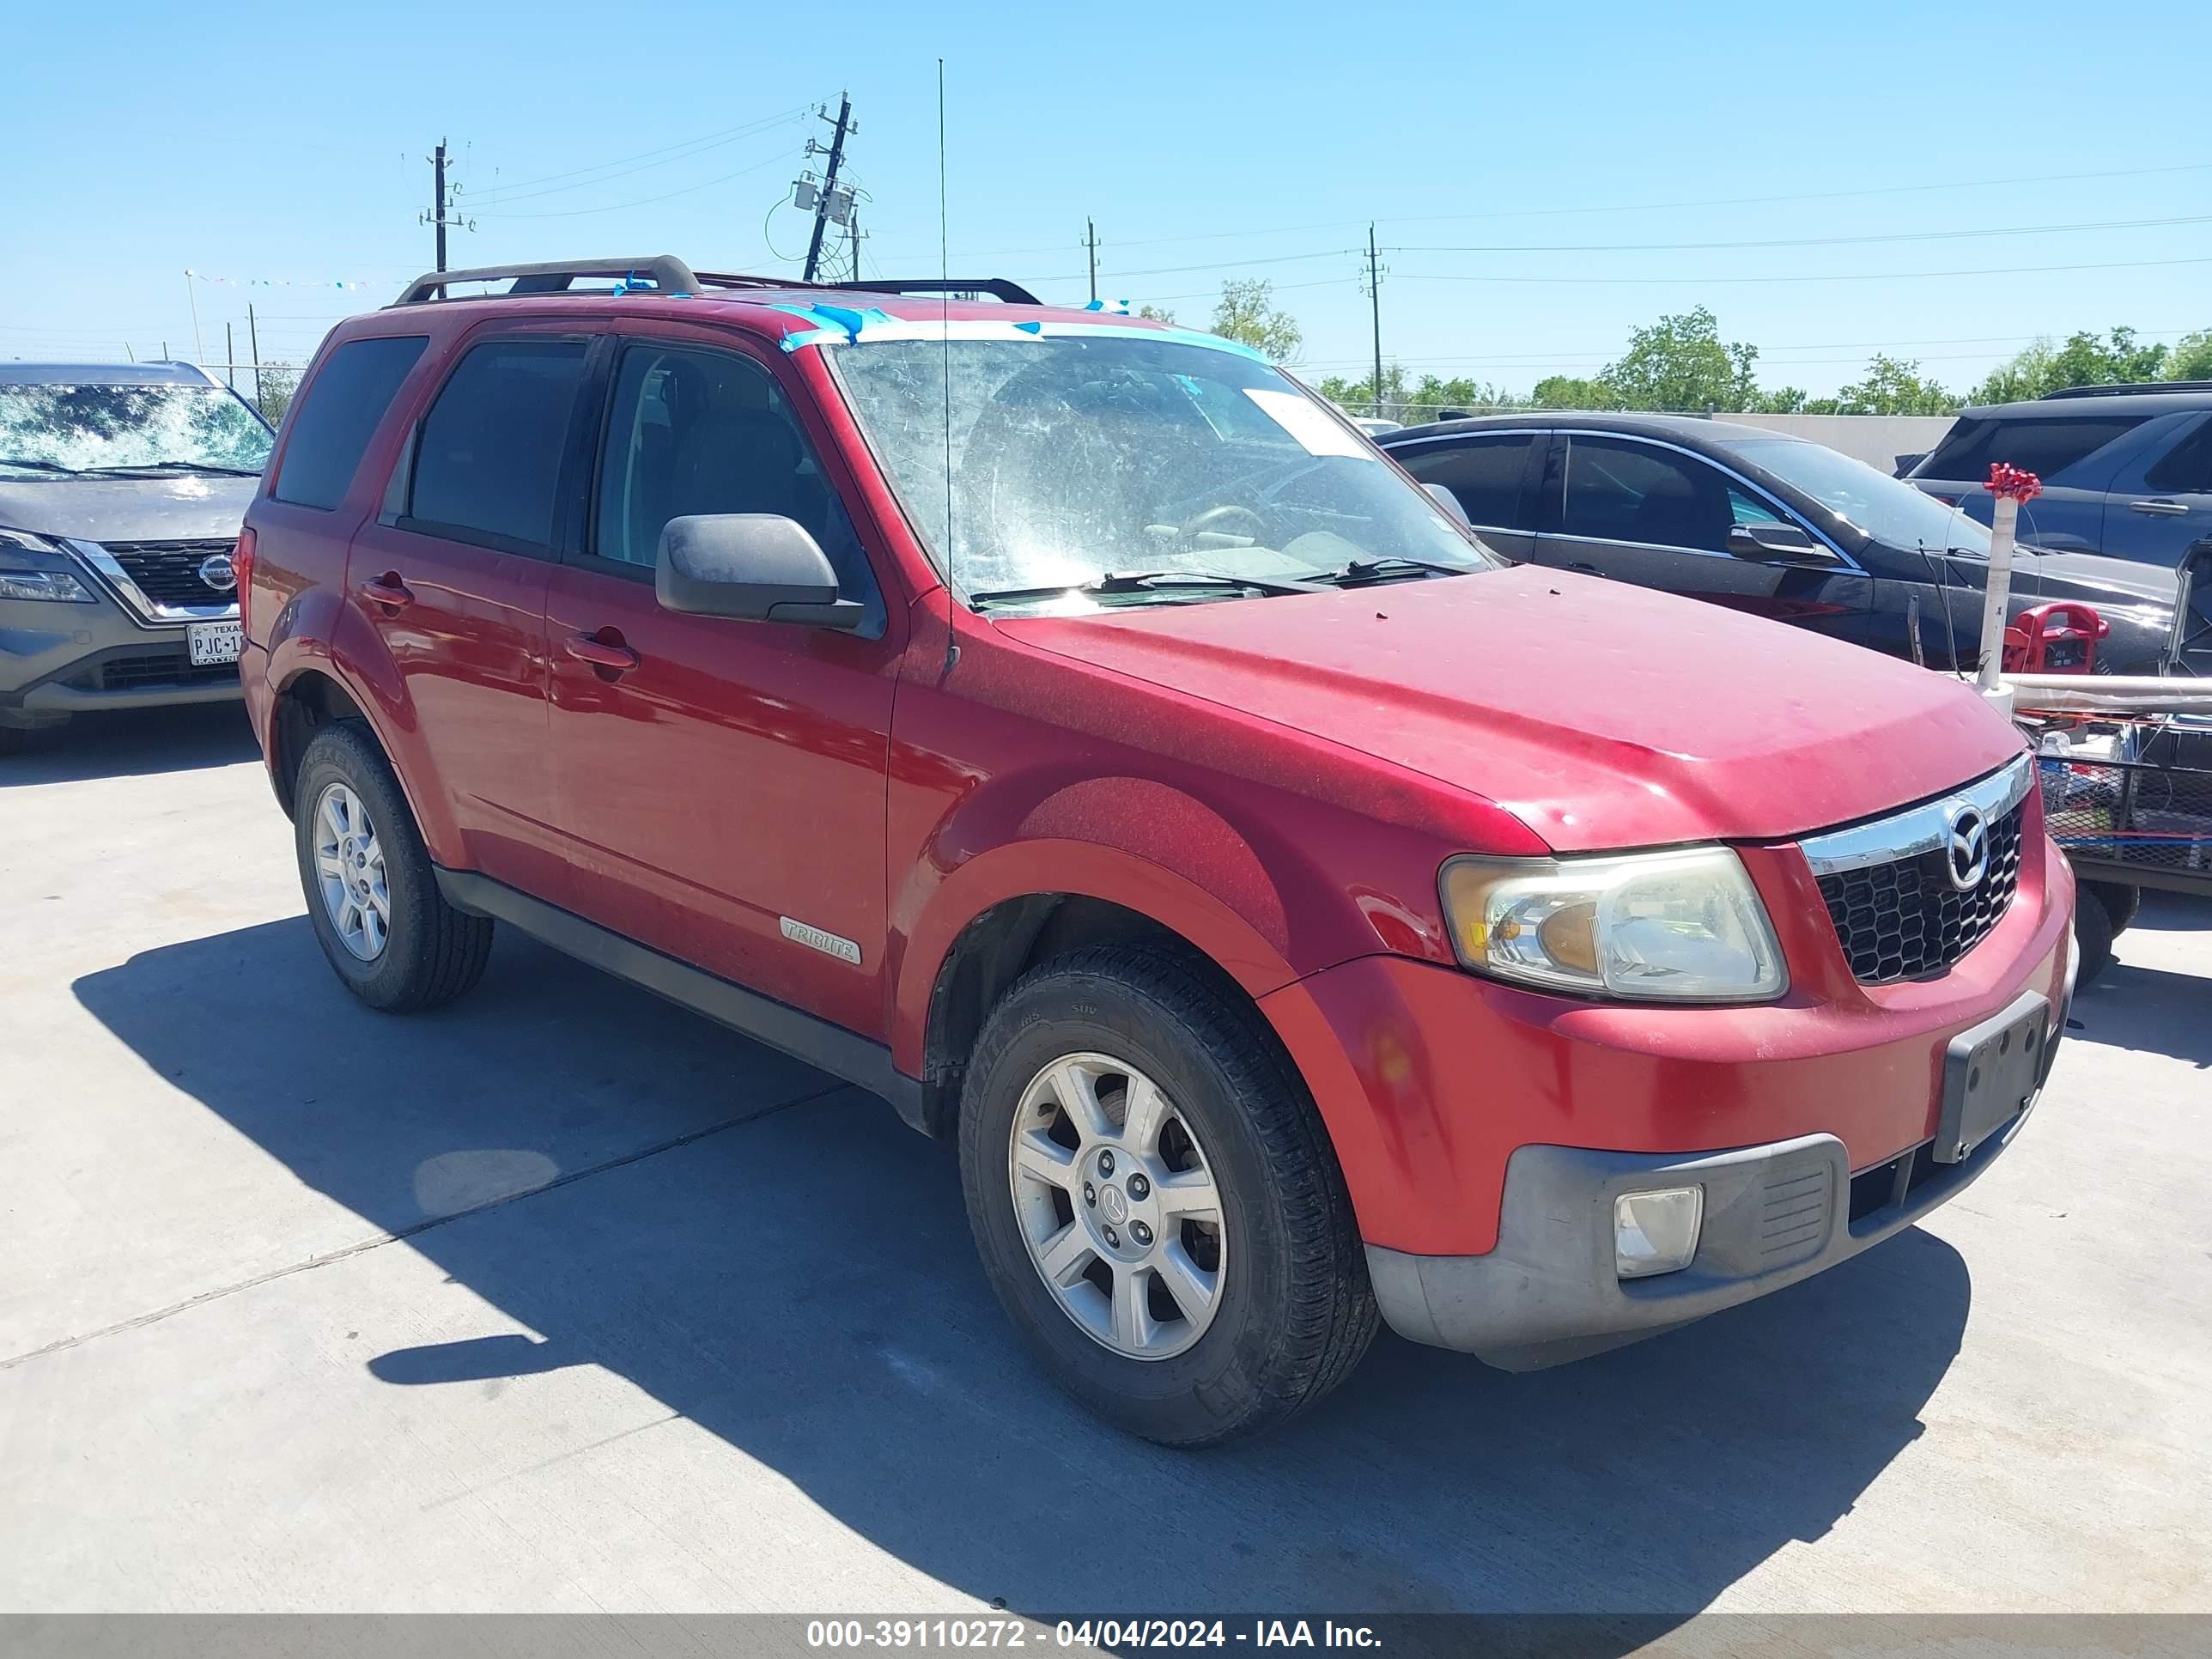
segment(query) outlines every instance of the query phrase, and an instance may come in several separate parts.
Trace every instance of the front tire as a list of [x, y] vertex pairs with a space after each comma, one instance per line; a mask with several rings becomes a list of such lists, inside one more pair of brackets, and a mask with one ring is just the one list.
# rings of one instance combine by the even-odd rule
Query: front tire
[[2113, 939], [2116, 929], [2095, 884], [2083, 884], [2077, 887], [2074, 928], [2078, 959], [2075, 983], [2077, 990], [2089, 986], [2114, 963]]
[[993, 1011], [970, 1061], [962, 1101], [960, 1155], [970, 1224], [998, 1297], [1048, 1374], [1087, 1408], [1127, 1431], [1168, 1445], [1198, 1448], [1261, 1432], [1321, 1399], [1346, 1376], [1372, 1338], [1378, 1319], [1343, 1177], [1307, 1091], [1258, 1018], [1177, 957], [1149, 948], [1089, 947], [1043, 964], [1020, 979]]
[[472, 988], [483, 974], [494, 933], [491, 921], [459, 912], [444, 900], [425, 847], [389, 763], [361, 726], [343, 721], [325, 727], [313, 739], [302, 757], [295, 796], [295, 847], [309, 916], [327, 960], [349, 990], [372, 1007], [392, 1012], [416, 1012], [451, 1001]]

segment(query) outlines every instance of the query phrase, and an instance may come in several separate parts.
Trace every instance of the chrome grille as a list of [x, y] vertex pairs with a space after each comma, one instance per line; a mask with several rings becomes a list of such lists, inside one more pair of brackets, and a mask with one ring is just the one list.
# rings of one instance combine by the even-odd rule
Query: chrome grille
[[[2026, 796], [2033, 782], [2031, 763], [2023, 758], [1954, 794], [1881, 820], [1808, 840], [1803, 848], [1854, 976], [1862, 983], [1878, 984], [1934, 976], [1956, 963], [1997, 925], [2016, 895], [2023, 845]], [[1979, 817], [1985, 838], [1985, 861], [1978, 878], [1963, 890], [1954, 878], [1953, 830], [1969, 811]]]
[[225, 606], [235, 604], [235, 588], [216, 588], [199, 577], [199, 567], [212, 555], [234, 553], [235, 539], [105, 543], [105, 550], [150, 602], [163, 606]]

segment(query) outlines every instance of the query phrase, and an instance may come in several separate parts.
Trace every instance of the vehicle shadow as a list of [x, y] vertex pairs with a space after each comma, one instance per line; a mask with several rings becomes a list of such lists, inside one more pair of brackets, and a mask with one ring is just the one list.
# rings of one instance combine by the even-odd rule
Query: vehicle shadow
[[64, 726], [36, 733], [24, 752], [0, 760], [0, 787], [85, 781], [100, 777], [151, 775], [225, 765], [258, 757], [259, 750], [241, 703], [233, 702], [80, 714]]
[[[1063, 1399], [1027, 1364], [968, 1242], [954, 1160], [866, 1096], [803, 1073], [746, 1122], [684, 1140], [702, 1091], [784, 1061], [507, 934], [473, 1001], [404, 1026], [353, 1006], [321, 969], [306, 921], [295, 919], [159, 949], [76, 981], [81, 1003], [151, 1066], [312, 1185], [386, 1231], [531, 1331], [380, 1352], [367, 1368], [392, 1387], [474, 1384], [579, 1364], [602, 1365], [788, 1480], [843, 1525], [943, 1583], [1028, 1614], [1565, 1612], [1623, 1614], [1622, 1651], [1700, 1608], [1780, 1548], [1823, 1534], [1922, 1429], [1918, 1413], [1957, 1352], [1971, 1298], [1966, 1267], [1949, 1246], [1917, 1230], [1817, 1279], [1674, 1335], [1552, 1372], [1515, 1376], [1383, 1335], [1360, 1372], [1329, 1401], [1267, 1440], [1209, 1454], [1174, 1454], [1107, 1431]], [[575, 1053], [653, 1085], [632, 1091], [629, 1142], [672, 1149], [439, 1222], [438, 1173], [491, 1163], [489, 1194], [555, 1180]], [[558, 1041], [515, 1041], [511, 1028], [538, 1021]], [[494, 1048], [491, 1067], [434, 1062]], [[284, 989], [240, 999], [240, 983]]]

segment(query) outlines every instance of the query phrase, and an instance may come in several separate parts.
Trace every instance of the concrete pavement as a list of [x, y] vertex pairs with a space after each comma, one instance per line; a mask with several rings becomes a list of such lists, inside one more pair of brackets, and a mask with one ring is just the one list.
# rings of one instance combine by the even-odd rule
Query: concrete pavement
[[0, 774], [0, 1610], [708, 1610], [1135, 1612], [2212, 1610], [2212, 1372], [2211, 908], [2153, 899], [2107, 981], [2087, 994], [2039, 1115], [2000, 1167], [1928, 1224], [1808, 1285], [1653, 1342], [1560, 1370], [1516, 1377], [1385, 1337], [1347, 1388], [1285, 1433], [1227, 1453], [1182, 1456], [1118, 1437], [1070, 1407], [1024, 1363], [973, 1260], [951, 1160], [872, 1099], [507, 933], [477, 994], [437, 1015], [396, 1021], [359, 1008], [329, 975], [305, 921], [288, 836], [234, 710], [82, 724]]

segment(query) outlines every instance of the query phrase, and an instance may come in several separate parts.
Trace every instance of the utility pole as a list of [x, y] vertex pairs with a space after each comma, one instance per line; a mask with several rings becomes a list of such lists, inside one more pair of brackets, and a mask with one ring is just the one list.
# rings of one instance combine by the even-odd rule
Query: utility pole
[[[849, 94], [841, 93], [841, 106], [835, 123], [832, 144], [828, 148], [825, 179], [815, 204], [815, 220], [803, 275], [805, 282], [813, 283], [817, 274], [826, 226], [830, 218], [847, 137], [858, 130], [852, 121]], [[811, 156], [821, 148], [810, 137], [806, 153]], [[818, 118], [828, 120], [826, 109], [817, 111]]]
[[249, 340], [253, 365], [254, 400], [257, 410], [262, 406], [263, 390], [258, 347], [258, 327], [253, 304], [249, 303]]
[[435, 228], [435, 270], [442, 272], [447, 269], [447, 228], [474, 229], [474, 223], [452, 211], [447, 182], [447, 145], [441, 140], [430, 160], [434, 167], [434, 209], [418, 215], [418, 222], [433, 224]]
[[225, 325], [226, 335], [226, 361], [227, 381], [231, 390], [235, 391], [235, 363], [232, 323], [227, 320]]
[[1085, 242], [1089, 257], [1089, 283], [1091, 301], [1095, 303], [1098, 299], [1097, 279], [1097, 242], [1094, 219], [1086, 216], [1086, 236]]
[[1374, 365], [1372, 386], [1375, 416], [1382, 416], [1382, 364], [1380, 331], [1379, 298], [1379, 280], [1382, 270], [1377, 262], [1375, 225], [1370, 222], [1367, 255], [1369, 294], [1370, 298], [1373, 330]]

